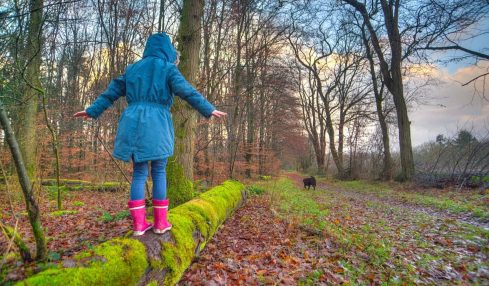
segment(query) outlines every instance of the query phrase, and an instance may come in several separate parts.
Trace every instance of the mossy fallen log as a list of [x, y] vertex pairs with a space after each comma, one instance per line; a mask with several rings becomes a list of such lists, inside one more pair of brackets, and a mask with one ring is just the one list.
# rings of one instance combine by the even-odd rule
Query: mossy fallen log
[[169, 219], [173, 226], [171, 231], [163, 235], [157, 235], [150, 231], [142, 237], [135, 238], [114, 239], [101, 244], [90, 251], [83, 252], [77, 255], [73, 261], [65, 262], [57, 268], [44, 271], [16, 284], [19, 285], [172, 285], [176, 284], [192, 261], [204, 248], [223, 222], [243, 203], [246, 196], [244, 185], [236, 181], [227, 181], [220, 185], [215, 187], [190, 201], [170, 210]]
[[[124, 182], [109, 182], [111, 181], [100, 183], [94, 183], [86, 181], [80, 180], [64, 179], [60, 179], [60, 186], [66, 190], [71, 191], [86, 190], [104, 192], [114, 192], [121, 191], [125, 190], [129, 188], [129, 184]], [[45, 179], [40, 183], [44, 186], [49, 190], [58, 190], [54, 188], [57, 183], [55, 179]]]
[[73, 261], [64, 264], [66, 267], [60, 265], [56, 268], [45, 270], [27, 279], [16, 284], [17, 285], [122, 285], [135, 285], [144, 274], [148, 266], [144, 245], [139, 241], [132, 239], [113, 239], [97, 246], [92, 250], [82, 252], [75, 256]]

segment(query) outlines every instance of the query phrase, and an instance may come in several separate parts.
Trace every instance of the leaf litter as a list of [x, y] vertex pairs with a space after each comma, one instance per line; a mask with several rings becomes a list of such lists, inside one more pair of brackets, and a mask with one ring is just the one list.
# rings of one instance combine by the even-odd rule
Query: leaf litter
[[482, 227], [470, 224], [448, 212], [431, 211], [426, 207], [420, 208], [406, 201], [399, 201], [394, 197], [384, 198], [350, 189], [341, 188], [329, 183], [321, 183], [315, 191], [301, 190], [300, 177], [288, 174], [289, 182], [294, 180], [295, 186], [272, 183], [264, 186], [268, 191], [265, 195], [253, 197], [226, 222], [194, 263], [184, 275], [179, 285], [489, 285], [489, 233]]

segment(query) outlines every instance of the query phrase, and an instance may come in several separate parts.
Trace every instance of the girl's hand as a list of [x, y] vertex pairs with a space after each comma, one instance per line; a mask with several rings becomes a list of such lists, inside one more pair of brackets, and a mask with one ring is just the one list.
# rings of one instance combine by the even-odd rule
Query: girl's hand
[[90, 117], [86, 111], [81, 111], [76, 113], [72, 116], [75, 117], [81, 117], [85, 120], [89, 119]]
[[227, 113], [217, 110], [214, 110], [211, 114], [211, 116], [213, 116], [217, 118], [223, 117], [227, 115]]

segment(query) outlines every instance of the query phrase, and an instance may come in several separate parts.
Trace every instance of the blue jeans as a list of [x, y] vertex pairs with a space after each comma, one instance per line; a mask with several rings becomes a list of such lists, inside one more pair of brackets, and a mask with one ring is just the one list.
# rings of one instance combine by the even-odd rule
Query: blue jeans
[[[167, 182], [166, 177], [166, 170], [167, 158], [160, 160], [151, 161], [151, 175], [153, 183], [153, 199], [164, 200], [166, 197], [167, 186], [166, 185]], [[148, 176], [149, 162], [148, 161], [144, 162], [138, 163], [133, 162], [133, 177], [131, 187], [130, 196], [131, 200], [140, 200], [145, 198], [145, 184]]]

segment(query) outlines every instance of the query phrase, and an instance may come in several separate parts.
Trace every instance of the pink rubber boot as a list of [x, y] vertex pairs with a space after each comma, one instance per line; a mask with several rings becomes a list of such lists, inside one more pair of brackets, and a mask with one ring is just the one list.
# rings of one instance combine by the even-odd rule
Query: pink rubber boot
[[152, 228], [154, 226], [146, 221], [146, 216], [145, 201], [144, 199], [142, 200], [133, 200], [128, 202], [128, 207], [133, 220], [133, 234], [134, 236], [138, 236], [142, 235], [148, 230]]
[[153, 231], [158, 234], [162, 234], [171, 229], [172, 225], [168, 222], [167, 218], [168, 212], [168, 207], [169, 201], [167, 200], [159, 200], [153, 199], [154, 219], [154, 226]]

